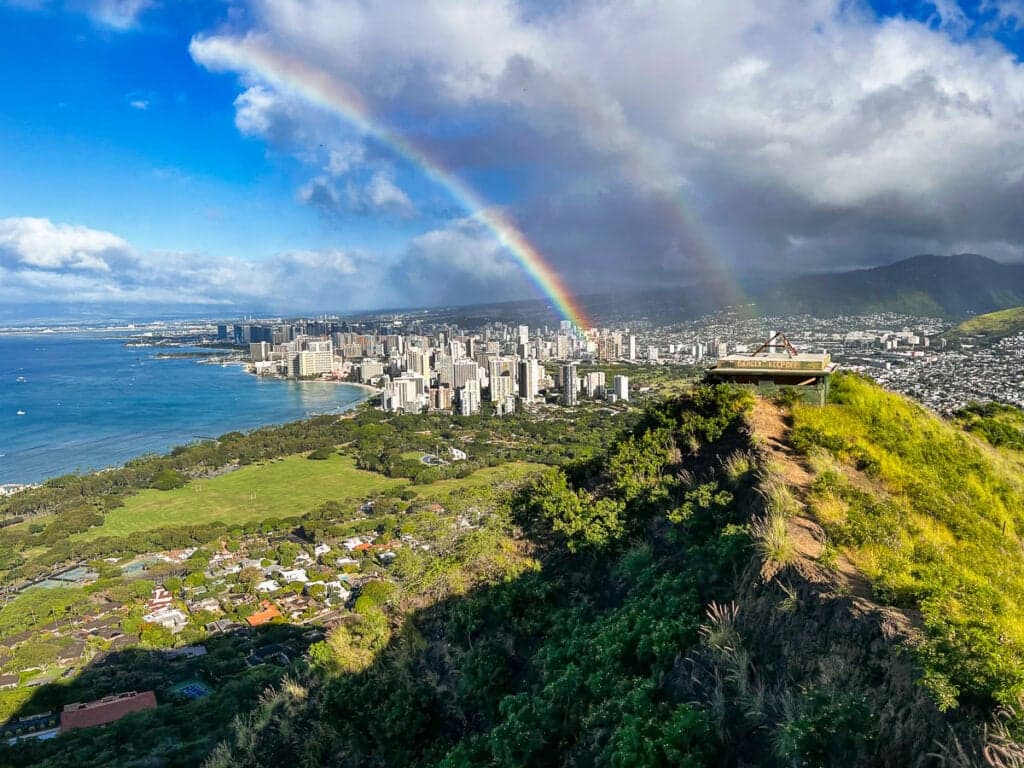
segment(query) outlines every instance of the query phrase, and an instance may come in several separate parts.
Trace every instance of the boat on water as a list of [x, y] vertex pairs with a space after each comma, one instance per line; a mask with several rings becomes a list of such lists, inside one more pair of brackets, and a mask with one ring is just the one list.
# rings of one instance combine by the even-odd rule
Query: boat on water
[[24, 383], [28, 380], [23, 376], [18, 376], [16, 380], [19, 383]]
[[26, 415], [26, 412], [23, 410], [19, 409], [16, 413], [16, 415], [21, 416]]

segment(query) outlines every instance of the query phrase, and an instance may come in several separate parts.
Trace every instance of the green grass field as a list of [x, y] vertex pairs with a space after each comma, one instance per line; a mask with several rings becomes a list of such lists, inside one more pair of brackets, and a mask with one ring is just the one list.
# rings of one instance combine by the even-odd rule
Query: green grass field
[[390, 478], [355, 468], [353, 459], [335, 454], [325, 461], [312, 461], [301, 455], [249, 466], [212, 479], [194, 481], [182, 488], [170, 491], [146, 490], [126, 499], [125, 505], [108, 513], [103, 524], [77, 536], [86, 539], [102, 536], [124, 536], [139, 530], [216, 522], [241, 523], [273, 517], [284, 517], [307, 514], [326, 500], [358, 500], [379, 492], [397, 490], [409, 484], [407, 480]]
[[[251, 466], [211, 479], [194, 481], [182, 488], [170, 491], [145, 490], [125, 500], [125, 505], [108, 513], [102, 525], [76, 535], [74, 539], [88, 539], [104, 536], [125, 536], [134, 532], [158, 528], [219, 522], [238, 524], [274, 517], [280, 518], [307, 514], [327, 500], [356, 502], [380, 492], [396, 492], [410, 486], [408, 480], [388, 478], [382, 475], [357, 469], [352, 458], [335, 454], [325, 461], [312, 461], [299, 455]], [[465, 479], [445, 480], [427, 485], [413, 487], [419, 497], [443, 502], [454, 493], [468, 493], [492, 487], [501, 482], [524, 477], [540, 467], [525, 463], [510, 463], [502, 466], [482, 469]]]

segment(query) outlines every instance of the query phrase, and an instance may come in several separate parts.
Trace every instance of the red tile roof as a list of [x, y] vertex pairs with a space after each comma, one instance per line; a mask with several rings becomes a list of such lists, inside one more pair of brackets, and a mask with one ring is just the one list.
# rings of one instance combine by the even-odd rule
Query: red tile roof
[[277, 607], [267, 601], [263, 601], [262, 605], [264, 609], [247, 617], [246, 621], [253, 627], [267, 623], [274, 619], [282, 616]]
[[139, 693], [133, 691], [106, 697], [100, 700], [84, 703], [67, 704], [61, 714], [61, 731], [65, 732], [76, 728], [90, 727], [108, 724], [118, 720], [130, 713], [156, 708], [157, 704], [154, 691], [146, 691]]

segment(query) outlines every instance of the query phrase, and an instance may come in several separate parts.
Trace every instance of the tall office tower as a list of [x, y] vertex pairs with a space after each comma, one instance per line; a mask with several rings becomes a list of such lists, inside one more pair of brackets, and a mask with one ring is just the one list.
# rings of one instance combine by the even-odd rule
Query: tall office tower
[[518, 376], [518, 382], [519, 396], [527, 400], [531, 401], [536, 398], [539, 392], [539, 383], [541, 372], [541, 367], [538, 361], [534, 359], [519, 360], [518, 367], [519, 371]]
[[561, 400], [564, 405], [572, 406], [577, 404], [577, 384], [576, 365], [571, 364], [562, 365], [560, 369], [560, 379], [562, 391], [562, 395]]
[[569, 333], [572, 329], [572, 322], [569, 320], [560, 320], [560, 331], [564, 333]]
[[718, 359], [726, 357], [728, 353], [728, 346], [726, 342], [720, 342], [717, 344], [716, 355]]
[[453, 388], [458, 389], [466, 385], [467, 381], [478, 381], [480, 368], [475, 361], [466, 359], [460, 359], [454, 363], [453, 370], [453, 379], [452, 384]]
[[650, 361], [656, 361], [659, 359], [658, 354], [658, 348], [655, 346], [649, 346], [647, 352], [647, 359]]
[[629, 398], [629, 381], [628, 376], [622, 375], [615, 375], [613, 382], [613, 391], [617, 398], [622, 401], [628, 402]]
[[428, 352], [420, 348], [409, 348], [407, 351], [407, 366], [409, 371], [416, 373], [426, 378], [429, 376], [430, 369], [429, 364], [429, 356]]
[[635, 361], [637, 357], [636, 344], [636, 335], [630, 334], [628, 338], [628, 360]]
[[527, 345], [529, 341], [529, 325], [518, 325], [518, 334], [517, 338], [518, 344]]

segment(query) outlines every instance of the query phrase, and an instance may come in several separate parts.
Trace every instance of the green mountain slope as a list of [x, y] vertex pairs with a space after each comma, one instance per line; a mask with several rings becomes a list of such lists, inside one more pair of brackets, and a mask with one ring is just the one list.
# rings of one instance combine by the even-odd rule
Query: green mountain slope
[[1007, 309], [975, 316], [959, 324], [945, 334], [946, 338], [959, 340], [974, 338], [981, 341], [992, 342], [1024, 331], [1024, 305]]
[[834, 551], [848, 558], [868, 577], [879, 601], [920, 611], [925, 642], [917, 651], [926, 671], [926, 682], [944, 708], [964, 706], [985, 710], [997, 703], [1012, 704], [1024, 693], [1024, 571], [1021, 567], [1024, 538], [1024, 456], [1017, 452], [996, 450], [910, 401], [854, 376], [839, 376], [833, 388], [833, 403], [820, 410], [796, 406], [792, 442], [807, 455], [816, 471], [810, 504]]

